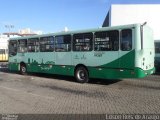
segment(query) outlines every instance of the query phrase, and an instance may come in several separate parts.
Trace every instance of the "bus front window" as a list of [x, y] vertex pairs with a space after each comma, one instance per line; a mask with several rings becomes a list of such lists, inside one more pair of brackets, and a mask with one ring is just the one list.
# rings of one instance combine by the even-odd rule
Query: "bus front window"
[[10, 58], [11, 56], [15, 56], [17, 53], [17, 41], [10, 41], [9, 44], [9, 54]]

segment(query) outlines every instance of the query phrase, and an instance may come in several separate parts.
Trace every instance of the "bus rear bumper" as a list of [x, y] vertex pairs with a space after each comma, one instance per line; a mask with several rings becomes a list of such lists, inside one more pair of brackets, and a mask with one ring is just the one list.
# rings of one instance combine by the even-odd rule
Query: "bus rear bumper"
[[94, 78], [109, 79], [113, 79], [128, 78], [143, 78], [151, 74], [155, 73], [155, 68], [153, 68], [149, 70], [144, 70], [140, 68], [128, 69], [112, 69], [100, 68], [102, 69], [98, 68], [100, 69], [94, 68], [90, 69], [89, 71], [90, 75], [89, 73], [90, 78]]
[[140, 78], [142, 78], [155, 73], [155, 66], [154, 68], [147, 70], [145, 70], [138, 68], [135, 69], [136, 75], [135, 77]]

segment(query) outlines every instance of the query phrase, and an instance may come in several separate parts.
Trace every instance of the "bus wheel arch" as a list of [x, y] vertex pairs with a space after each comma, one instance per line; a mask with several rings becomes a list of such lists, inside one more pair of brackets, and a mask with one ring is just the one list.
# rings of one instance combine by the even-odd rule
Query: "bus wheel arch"
[[20, 74], [24, 75], [27, 74], [27, 68], [25, 63], [23, 62], [21, 62], [20, 65]]
[[89, 74], [88, 70], [86, 66], [82, 64], [78, 64], [78, 66], [77, 64], [74, 70], [74, 75], [77, 81], [77, 82], [82, 83], [87, 83], [89, 80]]

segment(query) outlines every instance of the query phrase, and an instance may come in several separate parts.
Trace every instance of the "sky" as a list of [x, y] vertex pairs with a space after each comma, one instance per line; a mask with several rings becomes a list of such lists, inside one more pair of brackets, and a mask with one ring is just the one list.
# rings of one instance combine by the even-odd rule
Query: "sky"
[[160, 4], [160, 0], [0, 0], [0, 30], [0, 34], [8, 31], [10, 30], [4, 26], [7, 25], [12, 25], [15, 27], [10, 29], [11, 32], [18, 32], [18, 30], [26, 28], [30, 28], [35, 31], [39, 31], [37, 30], [43, 31], [43, 33], [50, 33], [62, 31], [66, 27], [70, 30], [76, 30], [101, 27], [104, 20], [106, 16], [111, 4], [137, 4], [141, 3], [152, 4]]

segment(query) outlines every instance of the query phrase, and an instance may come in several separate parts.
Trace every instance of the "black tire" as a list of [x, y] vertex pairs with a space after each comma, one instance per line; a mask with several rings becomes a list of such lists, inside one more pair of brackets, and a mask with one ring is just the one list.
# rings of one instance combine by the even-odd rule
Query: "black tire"
[[20, 74], [25, 75], [27, 74], [27, 69], [25, 65], [23, 64], [21, 65], [20, 66]]
[[87, 83], [89, 81], [89, 77], [88, 72], [85, 67], [81, 66], [82, 67], [78, 67], [75, 72], [75, 77], [77, 81], [77, 82], [82, 83]]

